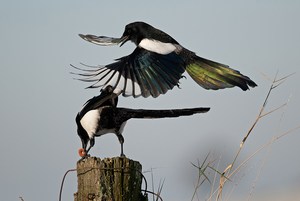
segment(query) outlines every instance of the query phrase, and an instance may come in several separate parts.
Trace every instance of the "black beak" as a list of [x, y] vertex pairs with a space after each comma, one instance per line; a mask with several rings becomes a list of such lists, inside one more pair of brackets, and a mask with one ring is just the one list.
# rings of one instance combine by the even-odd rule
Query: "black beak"
[[128, 40], [129, 42], [129, 36], [122, 36], [120, 39], [120, 44], [121, 42], [120, 47], [126, 43]]

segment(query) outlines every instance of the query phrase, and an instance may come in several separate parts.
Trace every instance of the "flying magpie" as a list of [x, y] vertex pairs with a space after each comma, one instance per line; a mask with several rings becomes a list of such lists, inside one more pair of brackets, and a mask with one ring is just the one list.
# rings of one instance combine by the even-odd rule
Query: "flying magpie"
[[144, 22], [134, 22], [127, 25], [121, 38], [114, 38], [110, 37], [78, 34], [81, 38], [92, 43], [106, 46], [119, 44], [121, 46], [128, 41], [132, 41], [137, 47], [130, 55], [119, 58], [113, 63], [103, 66], [96, 66], [90, 69], [84, 69], [73, 66], [75, 68], [86, 72], [77, 74], [84, 77], [81, 80], [95, 83], [87, 88], [93, 88], [100, 87], [104, 88], [110, 84], [113, 88], [122, 90], [122, 95], [136, 97], [141, 96], [146, 97], [150, 96], [155, 97], [164, 94], [175, 86], [179, 86], [179, 81], [183, 76], [182, 75], [186, 70], [194, 81], [204, 88], [215, 90], [237, 86], [244, 90], [257, 86], [255, 82], [248, 77], [233, 69], [226, 65], [197, 56], [195, 53], [183, 47], [174, 39], [166, 33]]
[[[121, 91], [116, 92], [111, 86], [107, 86], [107, 87], [101, 90], [101, 94], [92, 98], [86, 102], [80, 112], [76, 115], [77, 133], [81, 139], [83, 152], [82, 156], [86, 156], [90, 149], [94, 146], [95, 142], [95, 137], [101, 136], [108, 133], [112, 133], [116, 134], [121, 145], [121, 156], [124, 156], [123, 149], [124, 137], [123, 139], [122, 133], [127, 120], [134, 118], [146, 118], [144, 119], [175, 117], [192, 115], [198, 113], [204, 113], [208, 112], [210, 108], [193, 108], [181, 109], [159, 110], [151, 110], [137, 109], [121, 108], [117, 107], [118, 97], [121, 93]], [[89, 143], [89, 147], [87, 148], [88, 143]]]

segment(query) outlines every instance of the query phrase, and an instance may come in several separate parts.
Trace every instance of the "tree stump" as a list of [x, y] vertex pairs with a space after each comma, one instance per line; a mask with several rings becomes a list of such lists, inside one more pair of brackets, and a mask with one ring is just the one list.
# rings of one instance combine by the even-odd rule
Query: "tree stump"
[[74, 195], [74, 201], [136, 201], [145, 200], [145, 199], [141, 192], [142, 178], [142, 167], [140, 163], [136, 161], [131, 160], [125, 157], [106, 158], [102, 160], [100, 158], [92, 157], [88, 157], [77, 162], [78, 191]]

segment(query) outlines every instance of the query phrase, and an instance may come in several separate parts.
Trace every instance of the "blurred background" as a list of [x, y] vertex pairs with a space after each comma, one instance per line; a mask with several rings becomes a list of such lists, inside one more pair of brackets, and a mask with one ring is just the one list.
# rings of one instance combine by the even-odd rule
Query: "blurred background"
[[[85, 1], [80, 0], [50, 1], [28, 0], [30, 1], [2, 1], [0, 9], [1, 36], [0, 41], [0, 88], [1, 92], [0, 107], [1, 133], [0, 162], [0, 190], [1, 200], [20, 200], [20, 195], [26, 201], [42, 200], [47, 201], [57, 200], [63, 175], [68, 169], [75, 168], [79, 158], [77, 151], [81, 143], [76, 131], [75, 116], [85, 101], [99, 93], [98, 89], [83, 89], [89, 85], [73, 79], [71, 64], [79, 66], [80, 62], [90, 65], [107, 64], [118, 58], [131, 53], [135, 47], [131, 42], [121, 47], [102, 47], [86, 42], [79, 37], [78, 33], [120, 37], [126, 24], [135, 21], [144, 21], [168, 33], [182, 45], [203, 57], [229, 65], [247, 75], [257, 83], [258, 87], [245, 92], [237, 88], [215, 91], [207, 91], [200, 87], [186, 74], [187, 79], [181, 79], [181, 86], [157, 98], [119, 98], [119, 107], [159, 109], [206, 106], [211, 108], [210, 113], [174, 119], [154, 120], [130, 120], [124, 130], [125, 144], [124, 149], [126, 156], [141, 163], [149, 183], [153, 179], [156, 191], [161, 180], [165, 180], [161, 196], [167, 201], [191, 200], [199, 171], [190, 164], [202, 163], [209, 152], [210, 158], [221, 172], [232, 162], [241, 141], [257, 117], [274, 77], [281, 78], [292, 73], [296, 73], [271, 92], [266, 109], [266, 113], [288, 102], [285, 107], [262, 118], [254, 129], [242, 150], [236, 165], [240, 164], [261, 147], [283, 133], [300, 125], [300, 96], [298, 71], [300, 64], [300, 1], [254, 1], [250, 2], [232, 1], [221, 2], [209, 1], [177, 1], [173, 2], [153, 1]], [[300, 200], [300, 171], [299, 152], [300, 130], [295, 130], [261, 150], [242, 167], [225, 188], [223, 194], [223, 200]], [[119, 156], [120, 146], [116, 136], [109, 134], [96, 139], [96, 144], [90, 153], [101, 158]], [[77, 190], [77, 178], [74, 172], [67, 175], [62, 200], [73, 200], [73, 195]], [[205, 183], [194, 200], [206, 200], [209, 196], [210, 188]]]

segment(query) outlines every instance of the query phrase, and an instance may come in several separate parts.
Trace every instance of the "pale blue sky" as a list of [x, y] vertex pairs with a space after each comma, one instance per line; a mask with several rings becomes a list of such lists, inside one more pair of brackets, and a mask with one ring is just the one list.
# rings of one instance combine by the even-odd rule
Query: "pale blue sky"
[[[262, 74], [272, 78], [279, 70], [279, 77], [296, 72], [270, 96], [268, 111], [289, 100], [288, 106], [261, 120], [246, 144], [241, 156], [241, 161], [275, 136], [289, 129], [300, 125], [299, 93], [300, 41], [300, 1], [223, 1], [181, 1], [181, 3], [156, 1], [143, 2], [139, 1], [81, 1], [77, 0], [55, 1], [2, 1], [0, 9], [1, 36], [0, 41], [0, 78], [1, 99], [0, 110], [2, 145], [0, 149], [0, 190], [1, 200], [17, 200], [20, 195], [27, 201], [41, 200], [48, 201], [57, 200], [62, 177], [67, 169], [74, 168], [78, 159], [77, 150], [82, 145], [76, 131], [75, 116], [85, 101], [98, 94], [98, 90], [84, 90], [87, 84], [72, 79], [70, 64], [77, 65], [81, 62], [92, 65], [106, 64], [133, 51], [134, 45], [129, 43], [121, 47], [101, 47], [87, 42], [78, 37], [79, 33], [120, 37], [125, 25], [133, 21], [142, 20], [167, 32], [185, 47], [204, 57], [227, 64], [252, 78], [258, 84], [257, 88], [244, 92], [237, 88], [218, 91], [207, 91], [198, 86], [189, 76], [181, 81], [181, 89], [175, 89], [157, 98], [120, 98], [120, 106], [138, 108], [176, 108], [206, 106], [212, 107], [208, 114], [165, 120], [133, 120], [128, 122], [124, 132], [125, 142], [124, 151], [127, 156], [142, 163], [144, 171], [154, 168], [155, 185], [159, 184], [159, 179], [166, 178], [162, 196], [166, 200], [190, 200], [193, 190], [193, 183], [196, 179], [189, 176], [198, 173], [190, 164], [204, 158], [209, 151], [215, 153], [216, 159], [222, 152], [221, 167], [225, 168], [233, 157], [244, 135], [253, 122], [267, 93], [270, 83]], [[261, 152], [237, 176], [238, 184], [231, 195], [232, 200], [247, 197], [262, 162], [265, 162], [252, 199], [257, 201], [261, 195], [268, 197], [273, 192], [284, 195], [300, 187], [300, 172], [299, 151], [300, 131], [296, 131], [275, 143], [272, 147]], [[120, 147], [115, 135], [107, 135], [96, 139], [96, 144], [91, 153], [102, 158], [119, 155]], [[77, 187], [76, 174], [68, 175], [64, 189], [63, 200], [72, 200]], [[146, 174], [149, 183], [151, 179], [150, 174]]]

